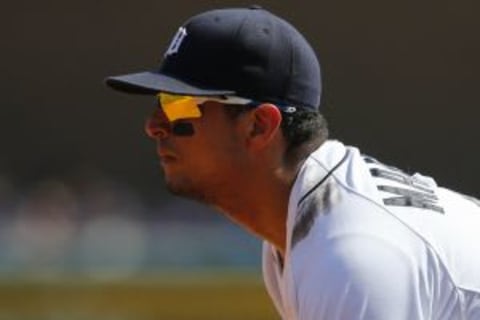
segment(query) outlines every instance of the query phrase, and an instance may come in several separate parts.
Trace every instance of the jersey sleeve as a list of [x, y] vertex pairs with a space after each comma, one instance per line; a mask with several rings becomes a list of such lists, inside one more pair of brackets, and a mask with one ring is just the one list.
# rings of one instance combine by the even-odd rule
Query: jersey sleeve
[[325, 319], [334, 320], [405, 320], [426, 319], [425, 314], [429, 310], [427, 294], [430, 288], [422, 288], [422, 279], [429, 276], [422, 273], [409, 254], [394, 244], [371, 235], [351, 234], [337, 237], [319, 246], [315, 246], [319, 254], [308, 254], [299, 247], [297, 252], [293, 253], [296, 257], [298, 263], [292, 266], [294, 279], [297, 307], [297, 318], [303, 320]]

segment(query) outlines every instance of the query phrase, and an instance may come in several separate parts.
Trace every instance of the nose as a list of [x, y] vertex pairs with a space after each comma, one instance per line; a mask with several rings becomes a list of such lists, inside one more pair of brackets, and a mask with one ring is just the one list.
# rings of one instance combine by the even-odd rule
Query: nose
[[145, 127], [145, 131], [148, 137], [155, 139], [163, 139], [167, 137], [170, 131], [170, 125], [168, 121], [161, 111], [157, 110], [146, 120]]

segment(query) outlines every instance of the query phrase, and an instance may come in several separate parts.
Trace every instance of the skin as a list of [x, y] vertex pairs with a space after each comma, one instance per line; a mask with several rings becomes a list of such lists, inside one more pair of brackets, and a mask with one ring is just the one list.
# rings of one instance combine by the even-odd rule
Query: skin
[[292, 167], [285, 164], [284, 155], [286, 145], [280, 129], [281, 114], [277, 107], [271, 104], [264, 104], [241, 115], [235, 120], [230, 119], [223, 108], [228, 107], [216, 102], [206, 102], [202, 107], [202, 117], [188, 120], [194, 125], [195, 135], [186, 137], [171, 135], [170, 125], [161, 108], [157, 108], [146, 124], [146, 134], [156, 141], [157, 151], [168, 189], [175, 194], [197, 200], [215, 207], [231, 219], [251, 232], [275, 245], [278, 250], [283, 256], [285, 249], [287, 208], [290, 190], [301, 163], [296, 164]]

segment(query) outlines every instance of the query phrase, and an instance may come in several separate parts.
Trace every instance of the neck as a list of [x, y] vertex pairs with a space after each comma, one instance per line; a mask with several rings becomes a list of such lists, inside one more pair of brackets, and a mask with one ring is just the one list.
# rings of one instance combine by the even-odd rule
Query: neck
[[250, 172], [247, 178], [245, 174], [236, 178], [238, 182], [235, 186], [235, 190], [224, 190], [222, 197], [218, 197], [215, 205], [231, 219], [249, 231], [263, 239], [274, 245], [279, 252], [284, 256], [286, 244], [286, 221], [287, 217], [290, 192], [294, 182], [298, 168], [291, 171], [280, 169], [265, 170], [265, 166]]

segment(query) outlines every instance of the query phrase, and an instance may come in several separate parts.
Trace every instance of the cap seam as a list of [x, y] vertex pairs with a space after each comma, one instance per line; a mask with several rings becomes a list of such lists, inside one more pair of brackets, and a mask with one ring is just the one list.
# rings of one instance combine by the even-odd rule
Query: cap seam
[[[239, 36], [241, 31], [244, 27], [249, 17], [248, 15], [245, 15], [242, 20], [240, 24], [238, 25], [236, 30], [235, 30], [233, 39], [232, 43], [236, 43]], [[238, 89], [238, 88], [235, 90], [231, 90], [235, 92], [235, 94], [239, 94]], [[237, 51], [238, 49], [238, 47], [234, 47], [236, 48]], [[237, 71], [239, 70], [234, 70]]]
[[[284, 93], [286, 92], [290, 92], [292, 85], [292, 76], [293, 72], [294, 58], [292, 40], [291, 36], [287, 36], [288, 45], [289, 49], [289, 73], [286, 82], [287, 82], [284, 86]], [[290, 98], [284, 95], [283, 99], [286, 100], [290, 100]], [[288, 101], [284, 101], [289, 103], [291, 103]], [[289, 29], [289, 33], [291, 32]]]
[[234, 34], [234, 39], [236, 40], [240, 32], [240, 31], [244, 26], [246, 22], [246, 20], [250, 17], [246, 16], [242, 19], [242, 20], [240, 24], [238, 25], [236, 30]]

